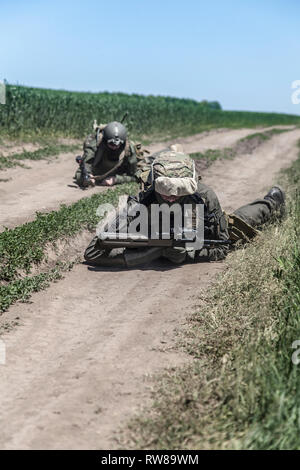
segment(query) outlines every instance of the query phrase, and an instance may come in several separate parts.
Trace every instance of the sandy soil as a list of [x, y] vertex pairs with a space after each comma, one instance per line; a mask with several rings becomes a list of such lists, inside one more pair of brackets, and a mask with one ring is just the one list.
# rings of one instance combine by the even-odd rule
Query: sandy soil
[[[136, 270], [98, 269], [79, 264], [59, 282], [45, 291], [33, 295], [31, 304], [17, 304], [1, 317], [1, 323], [19, 322], [18, 326], [3, 336], [7, 351], [7, 364], [0, 366], [0, 418], [2, 425], [0, 449], [73, 448], [105, 449], [116, 447], [116, 431], [149, 400], [149, 391], [152, 385], [151, 375], [166, 366], [173, 367], [191, 359], [172, 349], [175, 328], [180, 329], [186, 318], [194, 309], [199, 291], [209, 286], [216, 274], [224, 269], [226, 263], [207, 263], [174, 267], [162, 261]], [[276, 177], [276, 172], [297, 158], [297, 141], [300, 137], [300, 130], [294, 130], [274, 137], [260, 146], [255, 153], [214, 163], [204, 174], [203, 180], [215, 189], [225, 210], [235, 208], [264, 194]], [[224, 134], [219, 132], [214, 138], [223, 142]], [[238, 131], [232, 131], [236, 140]]]
[[17, 144], [15, 143], [11, 143], [7, 141], [1, 144], [0, 145], [0, 155], [6, 157], [14, 154], [21, 153], [25, 151], [32, 152], [37, 150], [42, 147], [38, 144], [28, 143], [21, 143]]
[[[32, 152], [37, 150], [45, 146], [46, 144], [39, 143], [23, 142], [17, 142], [12, 140], [4, 139], [0, 139], [0, 155], [7, 157], [14, 154], [21, 153], [24, 151]], [[76, 144], [81, 145], [81, 141], [77, 139], [65, 138], [61, 138], [56, 139], [56, 143], [61, 144]]]
[[[0, 182], [0, 197], [1, 201], [0, 224], [0, 232], [6, 227], [10, 227], [32, 220], [35, 216], [36, 211], [47, 211], [56, 209], [63, 203], [72, 203], [84, 197], [90, 196], [92, 192], [100, 192], [107, 189], [100, 187], [90, 190], [83, 191], [74, 184], [72, 178], [76, 169], [74, 153], [65, 153], [56, 158], [45, 161], [22, 161], [32, 168], [28, 170], [18, 167], [0, 171], [0, 178], [10, 181]], [[209, 148], [213, 149], [233, 146], [239, 139], [258, 131], [258, 129], [239, 129], [234, 130], [218, 129], [186, 138], [173, 140], [169, 142], [154, 144], [148, 147], [151, 152], [157, 151], [173, 142], [178, 142], [182, 143], [186, 152], [204, 151]], [[290, 129], [291, 126], [284, 126]], [[261, 131], [266, 129], [259, 129]]]

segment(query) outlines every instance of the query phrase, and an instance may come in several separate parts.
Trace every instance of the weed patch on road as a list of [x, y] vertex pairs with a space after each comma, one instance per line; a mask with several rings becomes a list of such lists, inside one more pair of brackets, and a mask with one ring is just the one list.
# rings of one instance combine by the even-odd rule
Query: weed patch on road
[[276, 129], [276, 128], [267, 131], [251, 134], [239, 140], [232, 148], [214, 149], [209, 149], [204, 152], [195, 152], [190, 154], [190, 157], [196, 161], [196, 167], [200, 172], [211, 165], [215, 161], [219, 159], [230, 159], [235, 157], [239, 155], [251, 153], [254, 151], [262, 144], [266, 141], [271, 139], [275, 135], [290, 131], [290, 129]]
[[51, 144], [47, 146], [34, 151], [24, 151], [20, 153], [16, 153], [6, 156], [0, 155], [0, 170], [17, 166], [25, 167], [23, 161], [26, 160], [33, 160], [31, 161], [47, 159], [58, 155], [62, 153], [71, 152], [78, 150], [78, 145], [72, 144]]
[[0, 310], [5, 310], [12, 302], [6, 300], [7, 297], [14, 300], [23, 299], [23, 294], [27, 296], [28, 288], [30, 292], [38, 290], [37, 286], [44, 285], [44, 281], [49, 281], [49, 275], [44, 279], [43, 275], [32, 278], [27, 277], [33, 268], [46, 261], [48, 247], [61, 239], [69, 239], [72, 245], [72, 237], [85, 230], [93, 230], [100, 219], [96, 215], [96, 211], [99, 205], [107, 203], [117, 205], [120, 196], [124, 194], [136, 194], [138, 187], [137, 183], [128, 184], [120, 185], [113, 189], [80, 200], [70, 206], [62, 205], [59, 210], [48, 213], [38, 213], [35, 220], [10, 230], [6, 230], [0, 234]]

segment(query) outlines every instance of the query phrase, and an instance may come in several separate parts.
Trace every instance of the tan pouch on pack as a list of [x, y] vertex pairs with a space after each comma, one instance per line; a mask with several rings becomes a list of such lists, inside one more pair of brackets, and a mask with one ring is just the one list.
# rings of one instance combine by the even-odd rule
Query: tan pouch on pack
[[248, 242], [259, 234], [260, 232], [245, 222], [234, 214], [225, 214], [228, 224], [228, 230], [230, 238], [234, 243], [239, 241], [244, 242]]

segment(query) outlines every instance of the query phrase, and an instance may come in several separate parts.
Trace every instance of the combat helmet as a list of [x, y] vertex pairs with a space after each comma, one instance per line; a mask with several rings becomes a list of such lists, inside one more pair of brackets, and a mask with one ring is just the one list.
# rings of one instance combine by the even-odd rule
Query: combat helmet
[[103, 130], [103, 138], [107, 146], [112, 150], [116, 150], [120, 148], [121, 146], [125, 144], [127, 136], [127, 131], [124, 125], [119, 122], [113, 121], [106, 125], [104, 129]]

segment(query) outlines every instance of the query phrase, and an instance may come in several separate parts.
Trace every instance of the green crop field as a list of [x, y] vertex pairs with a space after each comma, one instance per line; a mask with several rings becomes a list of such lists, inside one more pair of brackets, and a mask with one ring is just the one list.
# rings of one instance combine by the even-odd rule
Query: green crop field
[[283, 124], [300, 124], [300, 116], [283, 114], [231, 111], [223, 111], [218, 102], [197, 101], [189, 99], [183, 99], [168, 97], [119, 93], [89, 93], [42, 89], [6, 84], [6, 105], [0, 106], [0, 134], [16, 136], [23, 135], [54, 135], [61, 134], [74, 137], [82, 137], [91, 130], [94, 119], [103, 122], [114, 120], [121, 120], [125, 112], [129, 113], [126, 124], [133, 137], [146, 138], [168, 134], [170, 136], [190, 134], [214, 127], [250, 127]]

